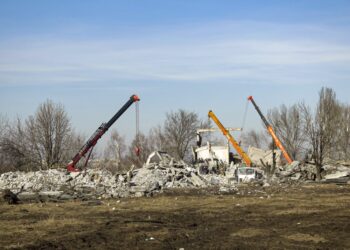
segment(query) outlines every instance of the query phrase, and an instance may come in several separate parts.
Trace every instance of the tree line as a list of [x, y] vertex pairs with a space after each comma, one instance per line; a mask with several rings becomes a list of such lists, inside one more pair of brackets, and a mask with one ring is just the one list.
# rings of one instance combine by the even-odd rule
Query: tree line
[[[76, 133], [72, 126], [67, 113], [62, 105], [55, 103], [50, 99], [39, 105], [39, 106], [34, 114], [23, 120], [19, 118], [13, 121], [9, 121], [5, 116], [0, 115], [0, 172], [13, 171], [24, 171], [41, 170], [64, 167], [85, 143], [86, 137], [80, 134]], [[104, 165], [111, 170], [115, 170], [115, 168], [129, 168], [131, 164], [140, 167], [147, 159], [149, 154], [156, 150], [167, 151], [176, 158], [190, 160], [189, 148], [193, 145], [194, 139], [196, 136], [196, 129], [201, 127], [206, 126], [206, 122], [200, 119], [196, 113], [180, 109], [175, 112], [170, 112], [166, 114], [166, 118], [163, 125], [159, 125], [151, 129], [147, 136], [140, 132], [128, 146], [124, 137], [119, 134], [116, 130], [112, 130], [105, 149], [101, 156], [100, 165]], [[135, 150], [138, 147], [141, 149], [137, 155]]]
[[[350, 108], [349, 104], [343, 103], [337, 99], [335, 91], [331, 88], [324, 87], [319, 91], [318, 100], [315, 107], [311, 107], [303, 102], [296, 103], [288, 107], [284, 105], [272, 109], [268, 111], [267, 118], [285, 147], [287, 151], [294, 160], [307, 161], [314, 163], [317, 171], [316, 178], [321, 180], [322, 167], [327, 159], [339, 161], [350, 161]], [[266, 133], [260, 133], [256, 131], [248, 131], [245, 143], [258, 147], [271, 146], [271, 140]]]
[[[288, 107], [284, 105], [269, 110], [267, 116], [276, 133], [293, 159], [314, 161], [317, 169], [317, 178], [321, 178], [322, 166], [326, 158], [349, 161], [350, 129], [350, 105], [339, 102], [333, 89], [324, 87], [319, 92], [318, 102], [315, 107], [311, 107], [302, 102], [297, 103]], [[18, 170], [28, 171], [64, 167], [85, 142], [86, 138], [73, 129], [69, 118], [63, 106], [48, 100], [39, 105], [35, 113], [24, 120], [17, 118], [13, 122], [0, 115], [0, 172]], [[154, 127], [147, 134], [139, 133], [128, 146], [124, 138], [116, 130], [112, 130], [106, 148], [103, 153], [101, 164], [113, 168], [118, 169], [132, 165], [140, 166], [144, 163], [151, 152], [157, 150], [165, 151], [178, 159], [191, 161], [191, 147], [195, 146], [196, 130], [200, 128], [207, 128], [213, 126], [208, 119], [202, 119], [194, 112], [181, 109], [166, 113], [164, 122]], [[241, 144], [245, 147], [250, 145], [262, 148], [271, 146], [271, 139], [266, 132], [254, 130], [244, 133]], [[135, 152], [136, 147], [142, 148], [137, 156]]]

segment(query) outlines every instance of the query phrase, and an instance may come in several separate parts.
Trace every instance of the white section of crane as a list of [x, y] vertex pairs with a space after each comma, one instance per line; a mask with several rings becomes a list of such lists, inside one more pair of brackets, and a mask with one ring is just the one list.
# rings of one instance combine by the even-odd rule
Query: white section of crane
[[[215, 132], [219, 132], [222, 131], [218, 128], [207, 128], [205, 129], [197, 129], [197, 133]], [[226, 128], [226, 131], [242, 131], [242, 128]]]

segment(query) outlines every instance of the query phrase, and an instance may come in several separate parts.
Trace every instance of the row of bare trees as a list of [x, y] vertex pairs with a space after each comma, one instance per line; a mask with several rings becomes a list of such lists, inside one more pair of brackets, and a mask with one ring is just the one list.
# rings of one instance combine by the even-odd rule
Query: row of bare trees
[[[40, 170], [66, 166], [65, 165], [84, 143], [84, 136], [77, 135], [72, 128], [70, 121], [66, 112], [61, 104], [56, 104], [49, 100], [40, 104], [35, 114], [30, 116], [24, 120], [18, 119], [10, 123], [5, 117], [0, 116], [0, 172], [12, 170]], [[190, 152], [189, 148], [195, 143], [196, 129], [203, 126], [207, 123], [201, 120], [196, 113], [180, 109], [175, 112], [166, 113], [166, 118], [163, 124], [151, 129], [148, 135], [140, 133], [134, 139], [129, 146], [127, 145], [124, 137], [119, 134], [116, 130], [112, 131], [103, 155], [104, 160], [102, 164], [108, 164], [112, 167], [117, 168], [127, 168], [131, 165], [141, 166], [145, 162], [152, 151], [159, 150], [166, 151], [179, 159], [190, 159]], [[137, 147], [141, 149], [138, 154], [134, 153]]]
[[[141, 133], [133, 140], [129, 146], [126, 146], [125, 140], [115, 129], [112, 133], [105, 151], [104, 156], [106, 160], [114, 159], [115, 167], [127, 167], [131, 165], [140, 166], [146, 161], [150, 153], [157, 150], [160, 151], [165, 151], [178, 159], [190, 161], [192, 157], [190, 148], [195, 145], [196, 129], [210, 126], [209, 120], [204, 119], [200, 119], [196, 113], [181, 109], [175, 112], [171, 112], [167, 113], [164, 123], [153, 128], [150, 131], [147, 135]], [[138, 146], [141, 150], [138, 156], [135, 154], [135, 150]]]
[[[267, 117], [284, 145], [293, 159], [304, 160], [306, 156], [317, 165], [319, 179], [322, 166], [326, 158], [350, 160], [350, 105], [342, 104], [336, 97], [336, 93], [330, 88], [322, 88], [319, 93], [319, 98], [316, 107], [312, 108], [304, 103], [298, 103], [289, 107], [283, 105], [269, 111]], [[35, 114], [22, 121], [20, 118], [10, 123], [5, 117], [0, 116], [0, 163], [1, 171], [7, 170], [22, 170], [45, 169], [64, 166], [84, 143], [84, 138], [74, 132], [63, 106], [48, 100], [39, 106]], [[196, 129], [212, 126], [208, 119], [200, 119], [196, 113], [180, 109], [175, 112], [168, 112], [163, 123], [151, 129], [147, 135], [140, 133], [128, 146], [124, 138], [116, 131], [112, 131], [103, 158], [107, 161], [113, 161], [113, 167], [118, 168], [133, 165], [140, 166], [144, 163], [151, 152], [157, 150], [166, 151], [178, 159], [191, 160], [190, 148], [195, 145]], [[266, 145], [271, 145], [271, 138], [264, 132], [249, 131], [243, 138], [243, 145], [252, 145], [262, 148]], [[138, 147], [142, 149], [137, 156], [134, 151]]]
[[[317, 178], [320, 179], [321, 175], [322, 167], [326, 158], [337, 160], [343, 160], [348, 161], [350, 158], [350, 132], [349, 128], [350, 124], [350, 106], [342, 103], [337, 99], [334, 89], [324, 87], [320, 90], [318, 100], [316, 107], [312, 108], [303, 102], [295, 104], [289, 107], [283, 105], [278, 108], [275, 108], [269, 111], [267, 117], [278, 136], [293, 159], [304, 160], [307, 158], [315, 163], [317, 171]], [[255, 131], [251, 131], [246, 135], [246, 139], [253, 145], [261, 147], [264, 145], [269, 145], [269, 138], [267, 134], [261, 133]]]

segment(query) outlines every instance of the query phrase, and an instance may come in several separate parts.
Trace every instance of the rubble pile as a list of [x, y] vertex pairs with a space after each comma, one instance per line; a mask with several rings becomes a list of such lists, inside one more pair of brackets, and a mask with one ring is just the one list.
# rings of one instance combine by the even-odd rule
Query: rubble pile
[[[289, 181], [315, 181], [317, 172], [315, 164], [312, 162], [305, 162], [293, 161], [291, 164], [285, 165], [282, 164], [282, 154], [281, 150], [275, 150], [276, 167], [277, 167], [273, 176], [271, 180], [279, 183]], [[323, 182], [346, 183], [350, 182], [350, 164], [343, 162], [337, 162], [330, 159], [326, 159], [327, 164], [322, 167], [321, 174]], [[254, 165], [260, 168], [267, 166], [272, 166], [272, 150], [265, 150], [258, 148], [252, 147], [250, 146], [247, 153], [251, 160]]]
[[113, 175], [112, 173], [106, 170], [96, 169], [87, 169], [81, 172], [69, 173], [63, 169], [55, 169], [32, 172], [11, 172], [5, 173], [0, 176], [0, 190], [8, 189], [17, 194], [20, 199], [30, 199], [37, 197], [45, 199], [49, 198], [65, 200], [66, 199], [78, 199], [100, 198], [133, 197], [150, 196], [165, 189], [180, 188], [202, 188], [215, 185], [226, 186], [225, 191], [234, 189], [230, 177], [230, 173], [226, 176], [221, 176], [217, 174], [204, 175], [200, 175], [195, 167], [188, 165], [182, 161], [177, 162], [169, 156], [164, 157], [164, 154], [158, 162], [152, 162], [148, 161], [142, 168], [136, 169], [132, 169], [126, 173]]
[[[32, 172], [10, 172], [0, 175], [0, 190], [9, 190], [21, 200], [46, 199], [58, 200], [75, 199], [85, 199], [131, 197], [151, 196], [155, 193], [159, 193], [166, 189], [187, 188], [204, 188], [216, 186], [221, 193], [238, 192], [237, 186], [237, 182], [240, 181], [237, 174], [237, 170], [242, 168], [240, 164], [227, 166], [223, 170], [222, 166], [216, 167], [212, 165], [189, 165], [182, 161], [176, 161], [166, 153], [157, 151], [152, 153], [142, 168], [135, 169], [132, 167], [130, 171], [122, 174], [113, 174], [107, 170], [99, 169], [87, 169], [80, 172], [70, 173], [63, 169], [55, 169]], [[309, 181], [314, 181], [316, 176], [316, 170], [315, 165], [308, 163], [301, 163], [295, 160], [292, 164], [284, 166], [278, 166], [273, 176], [268, 180], [261, 169], [256, 168], [256, 177], [247, 181], [259, 180], [261, 185], [268, 186], [274, 182], [279, 183], [294, 181], [300, 182]], [[339, 165], [325, 165], [322, 172], [323, 182], [350, 183], [350, 167], [337, 164]], [[265, 155], [264, 151], [260, 154], [258, 155]]]
[[[277, 168], [274, 178], [278, 180], [279, 182], [287, 180], [300, 181], [316, 181], [316, 173], [317, 173], [315, 164], [309, 163], [300, 163], [299, 161], [295, 161], [288, 165]], [[333, 165], [324, 165], [321, 170], [322, 182], [346, 183], [350, 183], [350, 167], [345, 166], [343, 165], [335, 164]]]

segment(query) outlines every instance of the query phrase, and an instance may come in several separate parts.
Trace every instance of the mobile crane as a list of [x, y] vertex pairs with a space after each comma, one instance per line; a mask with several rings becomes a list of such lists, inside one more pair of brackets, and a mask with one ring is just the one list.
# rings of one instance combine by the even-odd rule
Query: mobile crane
[[262, 113], [260, 109], [255, 102], [252, 96], [248, 96], [248, 101], [251, 101], [256, 110], [264, 123], [268, 131], [269, 132], [278, 148], [282, 151], [282, 153], [289, 164], [291, 164], [293, 161], [289, 155], [279, 139], [275, 133], [272, 127], [269, 123], [265, 117]]
[[77, 167], [76, 169], [76, 165], [80, 160], [81, 158], [85, 156], [88, 151], [89, 153], [85, 163], [85, 167], [91, 155], [93, 149], [97, 142], [114, 123], [134, 102], [136, 102], [140, 101], [139, 97], [136, 95], [132, 95], [129, 99], [115, 115], [106, 123], [102, 123], [99, 127], [92, 135], [83, 146], [79, 151], [72, 159], [68, 164], [66, 168], [68, 172], [76, 172], [80, 171]]
[[222, 124], [213, 112], [213, 111], [209, 110], [208, 115], [216, 124], [232, 145], [241, 157], [248, 167], [251, 167], [252, 163], [250, 158], [249, 157], [239, 145], [230, 133]]

